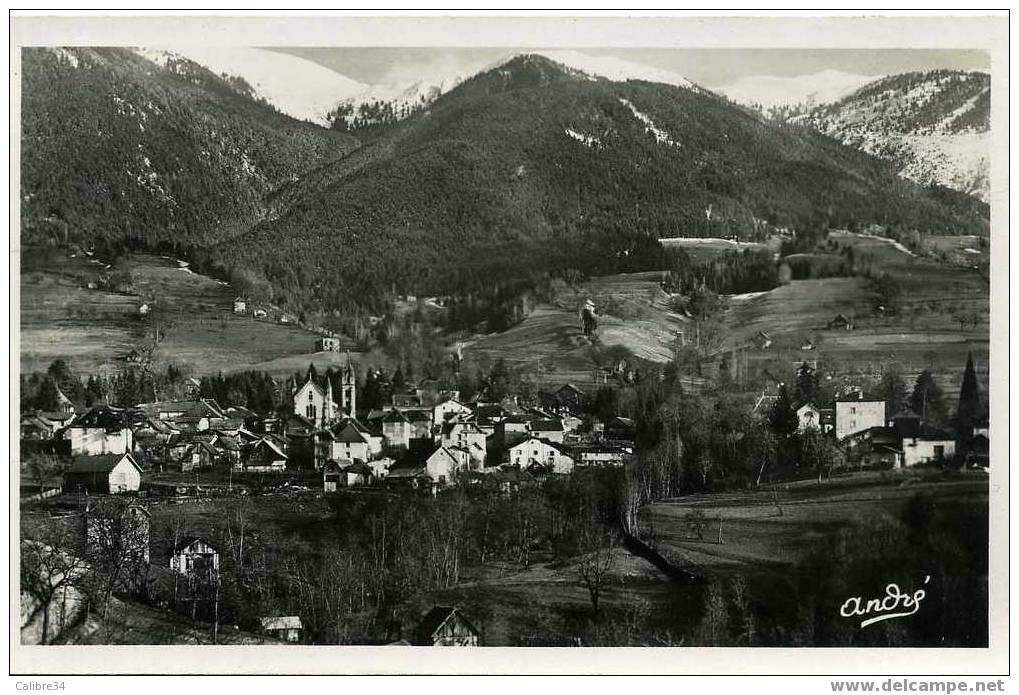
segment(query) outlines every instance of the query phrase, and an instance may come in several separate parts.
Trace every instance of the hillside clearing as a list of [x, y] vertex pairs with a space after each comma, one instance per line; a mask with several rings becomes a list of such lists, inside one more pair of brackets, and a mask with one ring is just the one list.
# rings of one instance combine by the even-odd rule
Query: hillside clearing
[[[22, 373], [46, 369], [54, 359], [65, 358], [72, 369], [81, 374], [117, 372], [125, 367], [127, 354], [143, 345], [157, 325], [161, 336], [154, 358], [157, 369], [172, 363], [197, 375], [248, 369], [281, 358], [296, 356], [306, 369], [317, 335], [299, 327], [232, 313], [233, 292], [225, 283], [196, 273], [174, 259], [137, 253], [119, 260], [116, 269], [131, 275], [131, 294], [87, 288], [87, 282], [95, 282], [105, 270], [101, 262], [51, 251], [43, 259], [24, 257], [21, 277], [20, 348]], [[150, 314], [142, 317], [139, 312], [141, 304], [149, 304]], [[325, 364], [341, 355], [337, 355], [314, 360]], [[279, 369], [291, 371], [286, 361]]]

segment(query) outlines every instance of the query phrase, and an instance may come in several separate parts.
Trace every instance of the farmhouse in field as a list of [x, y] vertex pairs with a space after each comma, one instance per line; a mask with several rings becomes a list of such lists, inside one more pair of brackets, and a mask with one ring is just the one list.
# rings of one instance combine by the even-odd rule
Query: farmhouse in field
[[137, 491], [140, 487], [142, 470], [132, 455], [126, 453], [92, 456], [80, 456], [73, 458], [70, 466], [64, 473], [63, 489], [67, 492], [86, 492], [94, 494], [114, 494]]
[[446, 606], [435, 606], [424, 616], [419, 625], [413, 643], [418, 646], [480, 646], [481, 636], [480, 631], [454, 607]]
[[341, 348], [341, 343], [339, 338], [334, 336], [322, 336], [315, 342], [315, 350], [318, 352], [339, 352]]
[[840, 312], [827, 323], [827, 328], [830, 330], [844, 330], [848, 331], [853, 329], [853, 324], [851, 320]]
[[280, 616], [278, 617], [264, 617], [260, 619], [262, 630], [268, 634], [278, 639], [288, 642], [295, 643], [300, 641], [300, 635], [303, 628], [302, 622], [299, 616]]
[[239, 314], [245, 313], [246, 309], [246, 299], [238, 297], [233, 300], [233, 312]]

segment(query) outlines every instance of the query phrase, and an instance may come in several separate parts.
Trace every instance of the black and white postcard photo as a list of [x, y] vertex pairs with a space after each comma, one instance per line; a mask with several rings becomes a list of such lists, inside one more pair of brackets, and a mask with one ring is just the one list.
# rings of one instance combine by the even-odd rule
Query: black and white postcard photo
[[[181, 15], [13, 15], [11, 19], [10, 303], [11, 674], [867, 674], [876, 690], [897, 690], [887, 674], [959, 674], [944, 692], [1004, 689], [989, 674], [1008, 675], [1008, 15], [585, 16]], [[822, 681], [820, 691], [868, 689], [864, 681]]]

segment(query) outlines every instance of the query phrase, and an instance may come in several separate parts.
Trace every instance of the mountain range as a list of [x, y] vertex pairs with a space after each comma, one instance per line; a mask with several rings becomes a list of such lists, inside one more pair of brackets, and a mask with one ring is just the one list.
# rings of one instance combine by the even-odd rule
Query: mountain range
[[542, 55], [518, 55], [448, 87], [444, 85], [406, 115], [351, 134], [296, 120], [270, 101], [268, 82], [230, 76], [176, 55], [147, 55], [127, 49], [27, 49], [23, 52], [22, 241], [28, 243], [123, 241], [144, 245], [172, 244], [195, 261], [196, 268], [269, 280], [281, 304], [370, 309], [394, 293], [454, 294], [566, 269], [592, 274], [661, 267], [666, 262], [658, 238], [673, 236], [763, 236], [777, 229], [872, 224], [945, 233], [987, 233], [988, 206], [969, 196], [904, 180], [894, 165], [836, 141], [806, 123], [777, 123], [672, 74], [655, 82], [635, 78], [633, 65], [603, 62], [587, 71]]
[[875, 81], [830, 104], [822, 105], [792, 119], [831, 136], [850, 146], [893, 162], [902, 176], [924, 185], [933, 183], [962, 191], [987, 201], [989, 190], [990, 77], [987, 73], [940, 70], [900, 74]]
[[[773, 120], [804, 122], [848, 145], [893, 162], [905, 177], [923, 184], [935, 183], [988, 200], [989, 100], [974, 104], [973, 122], [964, 130], [909, 131], [893, 121], [902, 115], [903, 104], [917, 104], [919, 108], [942, 108], [941, 118], [951, 118], [954, 110], [963, 106], [955, 97], [969, 93], [956, 87], [967, 79], [972, 88], [990, 93], [987, 74], [939, 71], [882, 77], [830, 69], [794, 76], [750, 75], [709, 89], [740, 104], [754, 108]], [[489, 71], [513, 58], [512, 51], [484, 66], [464, 66], [426, 73], [410, 82], [364, 84], [298, 56], [252, 48], [227, 48], [189, 45], [168, 50], [136, 49], [139, 54], [163, 66], [170, 59], [184, 59], [203, 66], [216, 75], [240, 77], [251, 87], [251, 94], [291, 117], [349, 132], [397, 122], [424, 110], [436, 99], [478, 73]], [[699, 89], [678, 73], [612, 56], [598, 56], [574, 50], [541, 51], [544, 57], [585, 74], [614, 81], [636, 80]], [[878, 107], [873, 98], [876, 89], [883, 93]], [[917, 99], [925, 99], [927, 106], [919, 106]]]

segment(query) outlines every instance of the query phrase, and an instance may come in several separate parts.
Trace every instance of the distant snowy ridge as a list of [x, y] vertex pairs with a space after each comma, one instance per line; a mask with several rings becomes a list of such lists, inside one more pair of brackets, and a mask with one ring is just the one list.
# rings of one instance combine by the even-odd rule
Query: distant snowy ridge
[[204, 67], [215, 74], [241, 78], [253, 88], [255, 94], [289, 116], [321, 125], [328, 125], [327, 115], [337, 103], [365, 90], [365, 85], [308, 60], [295, 56], [256, 48], [238, 47], [174, 46], [165, 48], [135, 48], [135, 52], [164, 68], [172, 58], [184, 58]]
[[854, 74], [835, 70], [826, 70], [817, 73], [790, 77], [759, 75], [743, 77], [730, 84], [711, 87], [712, 91], [719, 93], [738, 103], [767, 110], [779, 107], [816, 106], [835, 102], [847, 96], [863, 86], [876, 80], [879, 76]]

